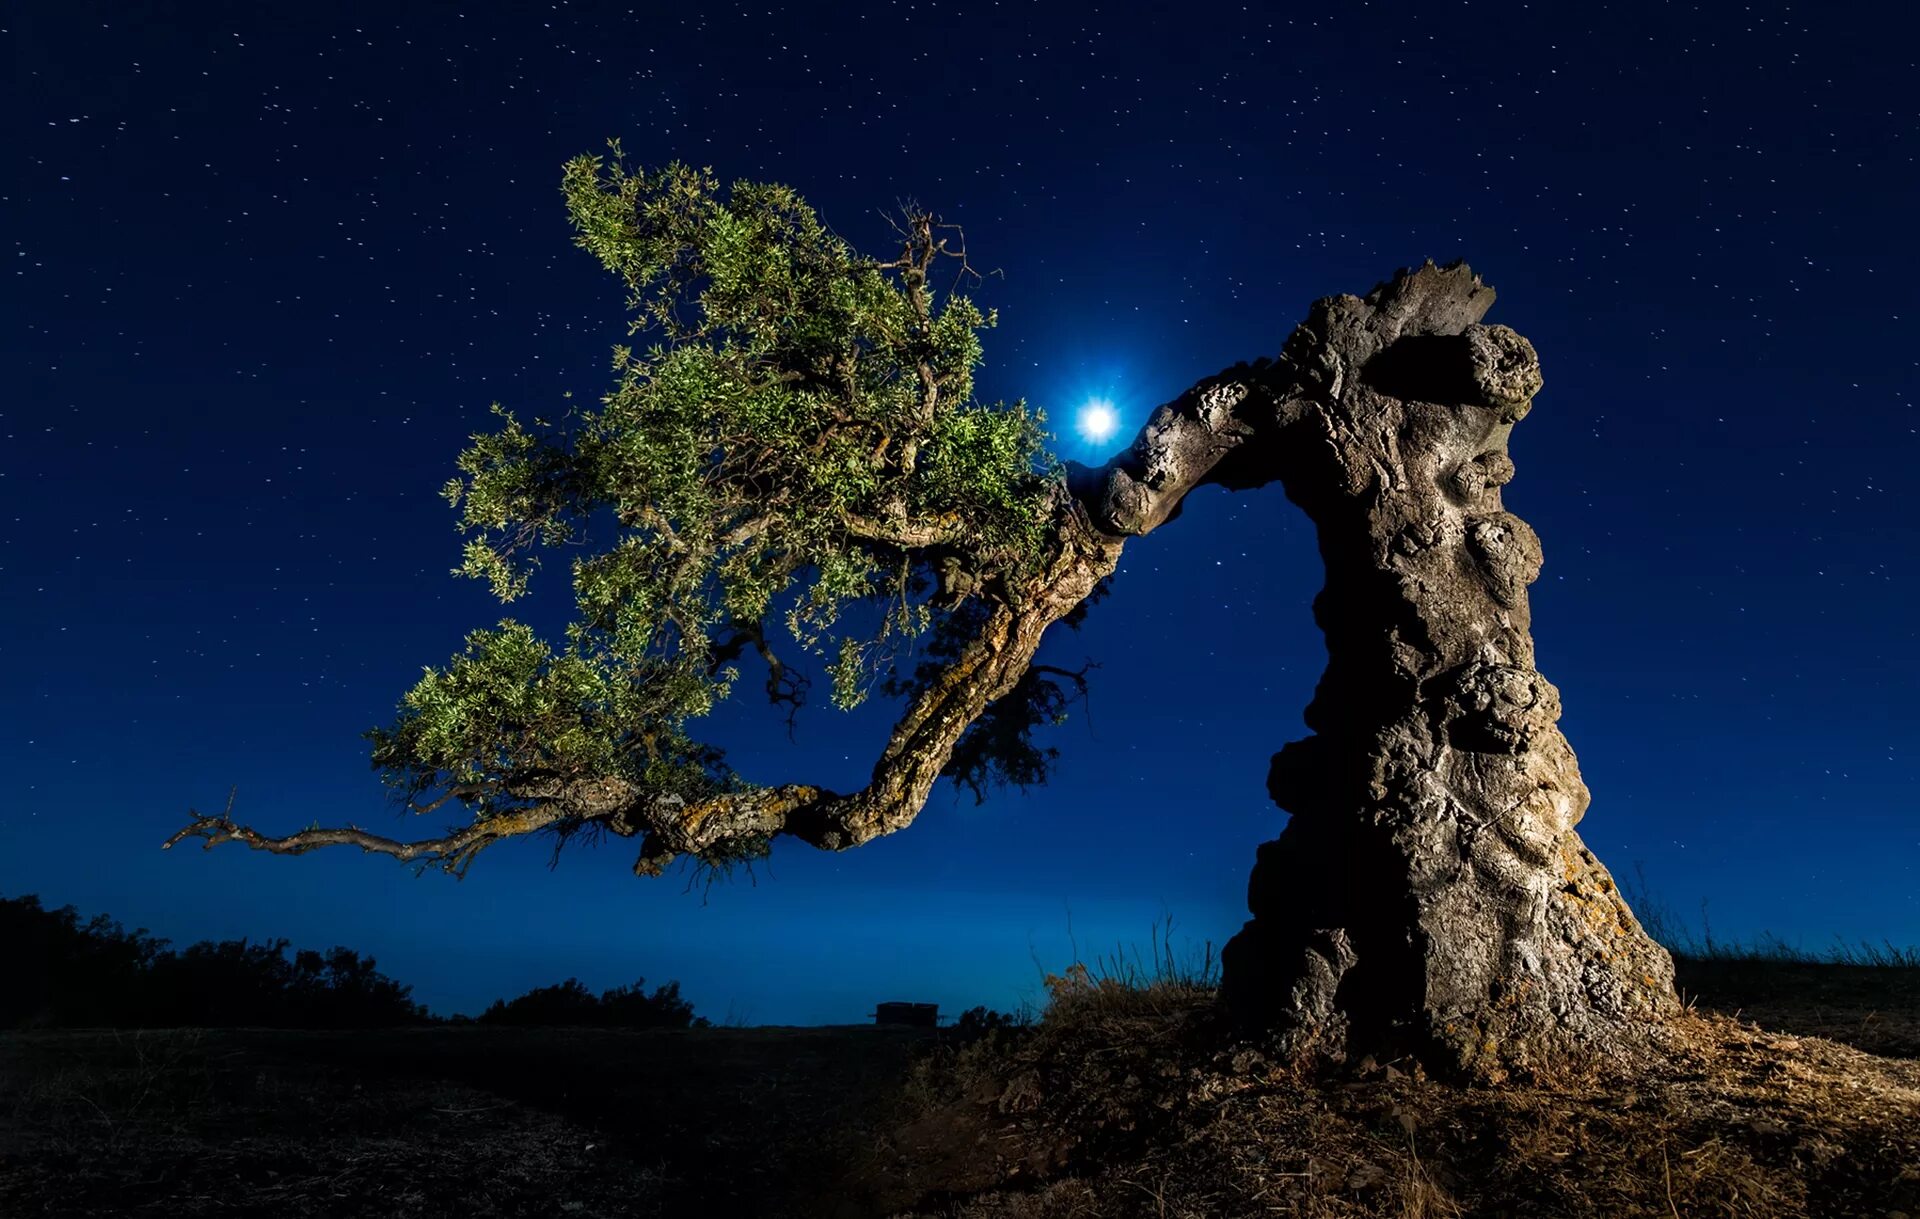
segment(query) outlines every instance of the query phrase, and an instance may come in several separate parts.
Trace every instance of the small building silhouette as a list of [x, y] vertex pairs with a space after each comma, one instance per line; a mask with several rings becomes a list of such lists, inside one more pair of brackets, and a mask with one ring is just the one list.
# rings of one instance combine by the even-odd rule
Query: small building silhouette
[[931, 1028], [938, 1027], [938, 1005], [929, 1003], [891, 1002], [877, 1003], [874, 1017], [876, 1025], [901, 1025]]

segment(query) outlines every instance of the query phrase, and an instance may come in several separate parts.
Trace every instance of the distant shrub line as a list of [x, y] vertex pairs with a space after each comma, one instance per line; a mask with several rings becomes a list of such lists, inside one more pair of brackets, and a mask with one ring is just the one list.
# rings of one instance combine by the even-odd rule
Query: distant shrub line
[[630, 986], [616, 987], [596, 996], [576, 979], [570, 978], [560, 984], [534, 989], [510, 1001], [496, 1000], [479, 1016], [480, 1023], [514, 1026], [583, 1026], [633, 1028], [708, 1028], [709, 1020], [694, 1015], [692, 1005], [681, 997], [677, 980], [656, 988], [650, 996], [644, 990], [644, 978]]
[[[427, 1024], [438, 1020], [411, 998], [411, 987], [378, 972], [375, 960], [346, 948], [288, 953], [289, 941], [203, 941], [177, 951], [143, 929], [129, 930], [103, 914], [84, 920], [72, 906], [48, 910], [35, 895], [0, 899], [0, 1028], [117, 1027], [121, 1028], [240, 1027], [352, 1029]], [[574, 978], [506, 1001], [495, 1001], [479, 1018], [484, 1023], [511, 1025], [576, 1025], [630, 1028], [706, 1027], [673, 981], [647, 994], [641, 982], [594, 995]]]

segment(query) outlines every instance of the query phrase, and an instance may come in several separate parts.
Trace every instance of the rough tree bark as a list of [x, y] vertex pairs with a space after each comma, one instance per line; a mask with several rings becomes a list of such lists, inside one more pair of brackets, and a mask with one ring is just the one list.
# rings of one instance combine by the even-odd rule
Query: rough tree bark
[[[1248, 1022], [1275, 1027], [1300, 1052], [1395, 1051], [1481, 1077], [1550, 1065], [1566, 1053], [1617, 1056], [1646, 1047], [1675, 1001], [1669, 956], [1639, 926], [1607, 873], [1574, 831], [1590, 799], [1558, 722], [1559, 692], [1535, 670], [1526, 591], [1543, 562], [1535, 533], [1502, 507], [1500, 488], [1514, 476], [1506, 441], [1542, 383], [1534, 349], [1511, 329], [1479, 323], [1495, 296], [1467, 267], [1427, 264], [1359, 296], [1321, 299], [1274, 359], [1228, 368], [1158, 409], [1127, 450], [1101, 468], [1073, 467], [1055, 496], [1055, 547], [1036, 578], [996, 594], [977, 638], [906, 707], [863, 790], [843, 795], [807, 784], [781, 784], [689, 803], [643, 800], [632, 783], [614, 776], [528, 776], [502, 789], [526, 805], [437, 838], [404, 842], [351, 827], [268, 836], [220, 815], [199, 815], [165, 845], [196, 837], [290, 855], [338, 844], [461, 872], [481, 849], [506, 837], [592, 825], [643, 841], [635, 871], [655, 875], [680, 853], [711, 858], [732, 843], [787, 836], [826, 850], [854, 847], [912, 823], [969, 725], [1026, 675], [1043, 635], [1115, 569], [1125, 542], [1175, 518], [1187, 493], [1206, 483], [1240, 490], [1278, 481], [1316, 524], [1327, 583], [1314, 604], [1330, 661], [1305, 717], [1314, 734], [1274, 756], [1268, 790], [1292, 818], [1279, 839], [1261, 846], [1248, 891], [1252, 918], [1223, 952], [1225, 999]], [[905, 550], [931, 542], [904, 535], [884, 539]]]
[[1313, 607], [1330, 659], [1305, 718], [1314, 735], [1286, 746], [1271, 762], [1269, 793], [1292, 817], [1279, 839], [1260, 847], [1247, 898], [1253, 917], [1223, 952], [1225, 998], [1246, 1018], [1283, 1028], [1295, 1044], [1396, 1049], [1481, 1076], [1548, 1065], [1570, 1050], [1619, 1054], [1646, 1046], [1662, 1015], [1675, 1009], [1670, 956], [1641, 929], [1607, 872], [1574, 831], [1590, 800], [1571, 749], [1557, 727], [1560, 694], [1534, 667], [1527, 592], [1543, 561], [1534, 531], [1502, 507], [1500, 489], [1515, 474], [1507, 439], [1542, 383], [1533, 347], [1506, 327], [1479, 324], [1494, 295], [1463, 266], [1428, 266], [1359, 297], [1322, 299], [1284, 348], [1274, 395], [1287, 404], [1259, 452], [1316, 526], [1327, 580]]

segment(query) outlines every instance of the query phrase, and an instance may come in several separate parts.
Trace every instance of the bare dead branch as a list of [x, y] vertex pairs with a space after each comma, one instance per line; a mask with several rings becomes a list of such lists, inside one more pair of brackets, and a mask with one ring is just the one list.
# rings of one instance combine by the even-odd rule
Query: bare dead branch
[[786, 721], [789, 740], [794, 736], [799, 711], [804, 704], [806, 690], [812, 685], [806, 675], [784, 664], [773, 650], [760, 623], [735, 623], [732, 632], [725, 640], [715, 646], [709, 667], [711, 671], [717, 671], [721, 665], [736, 659], [742, 654], [748, 644], [752, 644], [769, 670], [765, 688], [770, 704], [788, 707]]
[[351, 825], [339, 828], [314, 828], [279, 837], [265, 835], [232, 820], [233, 798], [231, 794], [226, 811], [216, 815], [190, 813], [194, 820], [161, 844], [167, 850], [190, 837], [204, 838], [203, 850], [230, 841], [275, 854], [299, 855], [320, 847], [341, 845], [356, 846], [366, 852], [386, 855], [404, 862], [438, 866], [457, 877], [463, 875], [479, 851], [501, 839], [549, 828], [571, 815], [557, 802], [491, 816], [440, 838], [403, 841], [368, 832]]
[[481, 850], [502, 839], [597, 821], [616, 834], [635, 832], [619, 815], [634, 803], [635, 793], [627, 781], [616, 778], [562, 780], [549, 777], [508, 788], [507, 794], [530, 801], [525, 807], [494, 813], [442, 837], [401, 841], [351, 826], [329, 828], [315, 827], [284, 836], [269, 836], [234, 821], [232, 814], [238, 789], [231, 790], [225, 810], [219, 814], [203, 814], [190, 810], [191, 822], [161, 844], [166, 850], [191, 837], [203, 838], [203, 850], [227, 842], [241, 842], [253, 849], [295, 856], [325, 846], [355, 846], [369, 853], [386, 855], [402, 862], [436, 866], [461, 877]]
[[811, 684], [806, 675], [790, 668], [782, 663], [766, 641], [764, 631], [756, 630], [754, 639], [756, 650], [768, 668], [768, 676], [765, 688], [770, 703], [787, 707], [786, 726], [789, 741], [794, 738], [798, 713], [804, 703], [806, 691]]

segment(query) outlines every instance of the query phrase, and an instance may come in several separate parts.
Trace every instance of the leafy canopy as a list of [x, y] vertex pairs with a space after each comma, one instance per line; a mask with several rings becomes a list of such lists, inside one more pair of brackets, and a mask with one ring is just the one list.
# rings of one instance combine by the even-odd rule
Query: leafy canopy
[[565, 164], [562, 187], [576, 242], [625, 283], [637, 345], [614, 349], [614, 385], [598, 404], [555, 423], [494, 408], [499, 428], [473, 437], [444, 492], [468, 537], [460, 573], [487, 581], [503, 603], [524, 595], [545, 551], [569, 544], [575, 616], [559, 644], [510, 619], [468, 636], [464, 653], [427, 672], [405, 697], [396, 722], [370, 732], [375, 766], [409, 799], [437, 791], [484, 818], [521, 803], [540, 782], [616, 775], [648, 797], [699, 798], [740, 787], [715, 750], [693, 740], [687, 725], [731, 693], [748, 645], [767, 660], [769, 697], [798, 706], [805, 681], [778, 659], [780, 634], [826, 662], [836, 705], [853, 708], [878, 684], [893, 692], [926, 678], [895, 673], [905, 643], [953, 622], [966, 596], [1011, 598], [1046, 546], [1055, 463], [1043, 450], [1042, 415], [1024, 405], [976, 402], [972, 377], [993, 315], [931, 279], [969, 274], [954, 231], [912, 208], [897, 222], [902, 254], [884, 262], [856, 254], [787, 186], [739, 181], [724, 191], [712, 173], [676, 163], [652, 172], [628, 166], [615, 142], [609, 156], [581, 156]]

